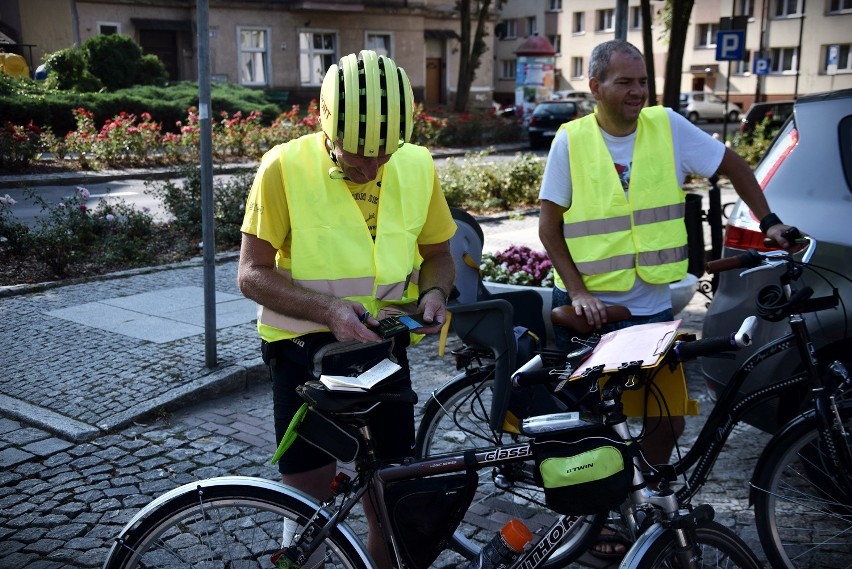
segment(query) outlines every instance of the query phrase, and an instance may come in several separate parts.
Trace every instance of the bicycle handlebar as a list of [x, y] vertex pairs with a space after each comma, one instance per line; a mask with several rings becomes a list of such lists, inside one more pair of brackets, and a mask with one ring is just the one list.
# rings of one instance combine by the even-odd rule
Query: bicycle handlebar
[[728, 336], [708, 338], [687, 342], [677, 342], [672, 349], [676, 356], [677, 360], [682, 362], [704, 356], [730, 351], [734, 351], [751, 345], [754, 331], [758, 319], [754, 316], [749, 316], [743, 322], [738, 330]]
[[[765, 265], [767, 269], [772, 266], [768, 261], [774, 258], [790, 258], [790, 251], [776, 250], [761, 252], [751, 249], [743, 253], [734, 256], [708, 261], [705, 266], [707, 274], [712, 274], [737, 269], [751, 269]], [[812, 237], [802, 236], [797, 228], [792, 227], [782, 235], [788, 240], [801, 244], [805, 249], [805, 254], [801, 263], [807, 264], [815, 251], [816, 242]], [[764, 242], [769, 246], [778, 244], [773, 240], [767, 238]]]

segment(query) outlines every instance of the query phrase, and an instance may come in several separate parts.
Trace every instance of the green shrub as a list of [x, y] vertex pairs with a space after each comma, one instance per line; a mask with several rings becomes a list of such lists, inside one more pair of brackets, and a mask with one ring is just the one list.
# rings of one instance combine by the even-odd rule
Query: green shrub
[[756, 124], [752, 132], [748, 133], [742, 133], [738, 132], [734, 135], [732, 145], [733, 149], [749, 163], [754, 168], [759, 162], [769, 148], [778, 130], [778, 126], [772, 126], [770, 117], [765, 119]]
[[162, 61], [155, 54], [145, 54], [140, 58], [139, 63], [134, 80], [134, 85], [165, 85], [169, 78], [168, 73]]
[[71, 89], [75, 83], [79, 80], [86, 68], [86, 62], [84, 53], [75, 47], [68, 47], [46, 55], [44, 59], [45, 64], [48, 70], [48, 75], [45, 83], [52, 88], [61, 89]]
[[539, 187], [545, 161], [530, 153], [519, 153], [513, 160], [496, 163], [487, 163], [487, 152], [466, 156], [463, 162], [450, 158], [438, 172], [441, 185], [450, 206], [457, 206], [474, 212], [500, 211], [537, 204]]
[[139, 66], [143, 53], [142, 48], [128, 36], [120, 34], [112, 34], [108, 35], [95, 35], [86, 40], [81, 46], [83, 51], [86, 55], [87, 67], [91, 74], [98, 78], [109, 91], [113, 91], [132, 86], [137, 78]]

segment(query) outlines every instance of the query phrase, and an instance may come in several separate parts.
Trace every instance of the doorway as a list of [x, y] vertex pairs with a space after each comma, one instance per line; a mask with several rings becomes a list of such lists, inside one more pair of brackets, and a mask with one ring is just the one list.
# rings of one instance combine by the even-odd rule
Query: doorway
[[442, 71], [443, 63], [441, 58], [426, 58], [426, 79], [425, 106], [434, 108], [442, 103]]
[[179, 74], [178, 61], [178, 32], [173, 30], [140, 29], [139, 32], [139, 41], [140, 45], [146, 54], [154, 54], [163, 62], [170, 80], [177, 80], [181, 79]]

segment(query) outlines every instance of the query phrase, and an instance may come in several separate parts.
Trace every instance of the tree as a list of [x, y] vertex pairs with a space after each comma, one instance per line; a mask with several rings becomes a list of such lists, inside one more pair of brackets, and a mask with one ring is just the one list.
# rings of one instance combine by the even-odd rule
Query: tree
[[649, 104], [654, 105], [657, 101], [657, 96], [655, 78], [655, 68], [653, 48], [652, 26], [653, 22], [653, 15], [650, 4], [650, 0], [641, 0], [640, 4], [642, 24], [643, 52], [646, 62], [646, 67], [648, 75]]
[[694, 0], [668, 0], [664, 12], [663, 25], [669, 29], [669, 49], [666, 63], [665, 80], [662, 105], [678, 110], [681, 82], [681, 71], [687, 34]]
[[[485, 26], [493, 0], [458, 0], [456, 5], [460, 13], [460, 56], [457, 89], [454, 110], [458, 112], [466, 112], [470, 90], [476, 71], [480, 64], [481, 56], [487, 51], [487, 46], [484, 40], [485, 34]], [[472, 21], [475, 16], [476, 22], [475, 32], [471, 32]], [[498, 9], [502, 0], [496, 0]]]

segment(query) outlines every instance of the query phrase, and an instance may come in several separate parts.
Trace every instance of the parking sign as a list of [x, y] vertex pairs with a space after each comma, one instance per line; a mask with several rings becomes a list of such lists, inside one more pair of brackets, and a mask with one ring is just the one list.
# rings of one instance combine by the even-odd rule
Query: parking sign
[[770, 58], [757, 58], [754, 60], [753, 71], [755, 75], [765, 75], [769, 73], [770, 65], [771, 61]]
[[716, 43], [716, 61], [740, 61], [744, 59], [745, 45], [745, 30], [726, 30], [717, 32]]

